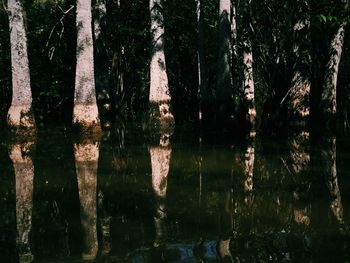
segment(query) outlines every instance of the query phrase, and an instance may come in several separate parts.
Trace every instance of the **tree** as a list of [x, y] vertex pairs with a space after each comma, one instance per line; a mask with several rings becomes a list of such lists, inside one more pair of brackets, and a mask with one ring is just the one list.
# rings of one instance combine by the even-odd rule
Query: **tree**
[[233, 84], [230, 63], [231, 65], [231, 58], [232, 50], [230, 38], [231, 38], [231, 4], [230, 0], [220, 0], [219, 5], [219, 46], [218, 69], [217, 92], [218, 114], [221, 121], [227, 122], [231, 116], [233, 107], [232, 102], [232, 88]]
[[76, 54], [77, 58], [76, 65], [75, 88], [73, 116], [73, 125], [84, 131], [90, 130], [94, 132], [98, 132], [101, 130], [97, 104], [96, 99], [94, 69], [94, 58], [92, 32], [92, 23], [91, 0], [77, 0], [76, 16], [77, 38], [77, 43]]
[[166, 68], [164, 48], [164, 20], [162, 6], [162, 0], [150, 0], [151, 37], [152, 38], [151, 47], [150, 79], [150, 92], [149, 96], [151, 120], [157, 122], [160, 127], [166, 128], [172, 126], [174, 123], [174, 117], [171, 111], [171, 99]]
[[[321, 106], [322, 118], [327, 122], [334, 120], [335, 116], [337, 112], [337, 89], [338, 71], [341, 58], [343, 50], [344, 38], [345, 30], [347, 23], [345, 20], [339, 26], [331, 41], [329, 55], [329, 59], [327, 64], [326, 69], [322, 90], [321, 101]], [[345, 3], [345, 9], [348, 10], [348, 5], [349, 4]], [[348, 2], [346, 0], [341, 2]]]
[[[289, 117], [301, 119], [310, 116], [310, 98], [311, 76], [311, 40], [310, 23], [309, 6], [308, 1], [302, 0], [297, 3], [296, 21], [293, 28], [292, 48], [293, 70], [293, 75], [291, 85], [281, 102], [282, 105], [286, 99]], [[293, 6], [296, 6], [293, 1]]]
[[9, 23], [10, 31], [11, 53], [12, 77], [12, 102], [7, 116], [7, 120], [9, 127], [19, 130], [35, 130], [35, 124], [34, 115], [32, 109], [32, 100], [29, 65], [27, 50], [27, 40], [24, 22], [24, 13], [21, 0], [8, 0], [8, 5]]
[[243, 85], [244, 99], [246, 119], [249, 125], [251, 130], [255, 130], [256, 115], [255, 100], [255, 90], [253, 72], [253, 49], [251, 41], [252, 27], [251, 22], [252, 13], [251, 10], [251, 0], [245, 0], [243, 8], [243, 33], [242, 37], [243, 55], [243, 74], [244, 72], [243, 81]]

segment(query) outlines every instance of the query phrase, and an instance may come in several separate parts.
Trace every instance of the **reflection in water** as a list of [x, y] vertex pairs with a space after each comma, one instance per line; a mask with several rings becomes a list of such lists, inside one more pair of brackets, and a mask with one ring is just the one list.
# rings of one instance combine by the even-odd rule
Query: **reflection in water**
[[293, 192], [293, 197], [295, 204], [293, 213], [294, 217], [294, 221], [299, 225], [307, 226], [310, 224], [311, 210], [311, 205], [305, 201], [311, 186], [311, 181], [307, 174], [310, 170], [310, 153], [309, 151], [310, 137], [308, 132], [300, 132], [289, 139], [289, 157], [287, 169], [291, 176], [292, 176], [298, 180], [297, 187]]
[[97, 178], [97, 173], [99, 153], [99, 143], [88, 140], [82, 141], [84, 142], [74, 144], [74, 152], [78, 185], [79, 190], [79, 194], [81, 214], [81, 222], [83, 233], [83, 249], [82, 258], [85, 260], [92, 260], [96, 258], [98, 250], [97, 229]]
[[161, 136], [160, 141], [158, 146], [151, 146], [150, 149], [151, 162], [152, 174], [152, 186], [154, 193], [156, 201], [156, 205], [155, 209], [154, 218], [156, 233], [154, 244], [155, 248], [156, 247], [160, 246], [165, 237], [166, 233], [165, 223], [166, 213], [166, 207], [165, 200], [166, 202], [167, 183], [167, 179], [169, 171], [171, 155], [172, 150], [170, 145], [169, 136], [165, 134]]
[[31, 251], [29, 236], [32, 228], [32, 218], [33, 196], [34, 165], [30, 154], [35, 142], [23, 142], [21, 143], [16, 143], [11, 145], [9, 150], [11, 161], [12, 159], [15, 174], [16, 186], [16, 210], [17, 232], [17, 240], [16, 240], [18, 252], [19, 260], [20, 263], [32, 262], [34, 257]]
[[[85, 140], [74, 143], [75, 168], [71, 143], [63, 143], [55, 147], [62, 135], [47, 143], [47, 134], [39, 143], [35, 156], [35, 175], [30, 153], [33, 143], [13, 143], [8, 147], [12, 163], [6, 158], [2, 158], [5, 174], [15, 172], [15, 176], [11, 177], [13, 187], [0, 185], [1, 206], [0, 227], [0, 263], [4, 257], [3, 250], [17, 260], [15, 248], [15, 224], [17, 224], [17, 248], [21, 262], [32, 262], [34, 253], [37, 262], [78, 262], [82, 250], [84, 260], [95, 260], [102, 262], [232, 262], [270, 261], [279, 262], [304, 260], [311, 261], [345, 262], [349, 259], [348, 250], [348, 198], [339, 193], [343, 188], [346, 194], [350, 180], [346, 175], [349, 167], [349, 155], [345, 151], [350, 141], [344, 146], [331, 137], [311, 144], [308, 133], [294, 134], [286, 140], [257, 137], [231, 147], [227, 145], [198, 144], [196, 140], [187, 145], [177, 134], [170, 145], [169, 138], [165, 136], [147, 151], [147, 142], [138, 137], [135, 141], [130, 132], [121, 130], [117, 135], [114, 131], [102, 141]], [[13, 198], [5, 197], [6, 188], [11, 188]], [[148, 174], [151, 166], [152, 181], [143, 175]], [[177, 174], [168, 182], [169, 172]], [[62, 253], [63, 244], [70, 253]], [[16, 189], [16, 205], [13, 194]], [[13, 214], [16, 208], [17, 222]], [[71, 142], [69, 133], [65, 138]], [[35, 181], [33, 197], [33, 176]]]
[[324, 174], [329, 191], [330, 195], [330, 209], [333, 215], [342, 228], [343, 224], [344, 226], [343, 211], [340, 190], [339, 188], [337, 175], [336, 156], [336, 137], [331, 137], [324, 140], [323, 145], [321, 152], [321, 156], [322, 160], [321, 160], [324, 166]]

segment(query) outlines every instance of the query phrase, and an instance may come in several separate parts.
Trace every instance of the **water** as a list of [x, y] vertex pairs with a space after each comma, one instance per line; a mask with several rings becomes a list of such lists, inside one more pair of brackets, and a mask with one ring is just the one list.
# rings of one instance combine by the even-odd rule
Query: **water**
[[350, 156], [348, 139], [332, 137], [315, 139], [306, 132], [295, 133], [287, 138], [271, 139], [263, 138], [233, 139], [230, 134], [209, 133], [204, 136], [201, 145], [194, 131], [176, 131], [170, 143], [166, 141], [152, 143], [141, 129], [133, 127], [124, 129], [119, 128], [99, 139], [78, 141], [67, 131], [57, 128], [39, 132], [35, 140], [1, 139], [0, 155], [0, 262], [221, 262], [346, 262], [350, 260], [349, 209], [350, 180], [349, 176]]

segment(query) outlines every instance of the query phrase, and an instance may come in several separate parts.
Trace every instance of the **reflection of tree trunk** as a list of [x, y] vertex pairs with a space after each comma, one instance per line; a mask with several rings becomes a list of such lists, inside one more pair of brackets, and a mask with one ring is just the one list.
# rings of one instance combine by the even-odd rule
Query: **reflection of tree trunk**
[[83, 143], [76, 143], [74, 146], [74, 151], [78, 183], [81, 214], [81, 222], [83, 231], [84, 239], [83, 253], [82, 256], [84, 260], [93, 260], [96, 256], [98, 251], [97, 228], [96, 230], [97, 218], [97, 206], [96, 202], [97, 196], [97, 172], [99, 152], [99, 143], [85, 142]]
[[298, 187], [293, 193], [293, 197], [296, 204], [294, 211], [294, 221], [298, 224], [308, 226], [310, 223], [311, 205], [305, 202], [305, 197], [310, 188], [311, 183], [309, 178], [307, 177], [309, 169], [310, 163], [310, 154], [309, 150], [310, 138], [309, 133], [305, 132], [301, 132], [301, 133], [289, 139], [289, 157], [288, 161], [284, 163], [287, 169], [296, 180]]
[[166, 138], [161, 140], [159, 146], [152, 146], [150, 149], [151, 162], [152, 172], [152, 186], [155, 196], [156, 200], [156, 204], [154, 218], [155, 222], [156, 234], [154, 245], [156, 247], [160, 245], [164, 239], [166, 234], [165, 231], [165, 227], [166, 207], [165, 203], [167, 187], [167, 179], [169, 171], [171, 154], [172, 150], [168, 140], [170, 139]]
[[22, 1], [20, 0], [8, 0], [8, 5], [9, 23], [10, 31], [11, 53], [12, 77], [12, 99], [11, 106], [8, 112], [7, 118], [9, 126], [15, 128], [34, 129], [35, 125], [34, 116], [32, 110], [32, 99], [29, 66], [27, 48], [27, 41], [25, 27], [24, 23]]
[[222, 221], [221, 225], [223, 228], [223, 233], [221, 233], [222, 236], [218, 243], [217, 250], [218, 254], [220, 258], [228, 262], [233, 262], [233, 259], [230, 250], [231, 235], [233, 230], [233, 198], [233, 192], [231, 191], [227, 191], [226, 194], [226, 199], [224, 212], [223, 217], [223, 223]]
[[29, 242], [29, 237], [32, 226], [33, 187], [34, 171], [34, 166], [30, 154], [30, 149], [33, 145], [32, 141], [27, 143], [21, 143], [15, 144], [10, 147], [10, 157], [13, 163], [16, 180], [16, 207], [17, 229], [17, 245], [19, 256], [19, 260], [21, 263], [32, 262], [33, 258]]
[[150, 0], [151, 35], [152, 35], [151, 59], [150, 70], [150, 93], [149, 98], [151, 109], [151, 117], [152, 121], [159, 122], [162, 127], [173, 126], [174, 118], [171, 111], [171, 98], [168, 83], [164, 50], [164, 22], [162, 2], [161, 0]]
[[77, 43], [76, 52], [77, 60], [76, 65], [75, 88], [73, 118], [73, 124], [74, 124], [83, 129], [92, 128], [96, 130], [100, 130], [100, 123], [96, 99], [95, 85], [94, 68], [94, 59], [92, 31], [92, 25], [91, 0], [77, 0], [76, 15], [77, 37]]
[[343, 214], [343, 210], [340, 192], [337, 175], [336, 158], [336, 137], [332, 137], [327, 139], [323, 142], [323, 146], [321, 152], [322, 163], [325, 165], [323, 170], [326, 181], [330, 194], [330, 208], [333, 215], [340, 225], [344, 225]]
[[246, 195], [245, 200], [247, 204], [251, 205], [252, 200], [253, 184], [254, 169], [255, 155], [255, 144], [254, 146], [255, 141], [255, 137], [252, 137], [248, 139], [248, 143], [244, 156], [244, 177], [245, 175], [244, 182], [244, 191]]

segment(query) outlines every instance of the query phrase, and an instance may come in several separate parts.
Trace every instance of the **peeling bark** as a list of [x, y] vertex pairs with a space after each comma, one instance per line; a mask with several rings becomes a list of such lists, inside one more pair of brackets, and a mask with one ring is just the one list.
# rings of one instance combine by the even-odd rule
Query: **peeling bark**
[[171, 97], [169, 88], [164, 49], [164, 20], [161, 0], [150, 0], [151, 35], [152, 39], [151, 48], [150, 79], [150, 92], [149, 96], [151, 121], [155, 122], [156, 126], [164, 127], [173, 126], [174, 124], [174, 118], [171, 109]]
[[88, 129], [98, 133], [101, 129], [100, 126], [100, 122], [97, 105], [95, 88], [93, 47], [92, 30], [91, 0], [77, 0], [76, 16], [77, 36], [77, 42], [76, 55], [77, 57], [75, 83], [74, 105], [73, 114], [73, 125], [78, 127], [84, 131]]
[[12, 160], [16, 179], [16, 210], [17, 232], [17, 237], [16, 242], [18, 251], [19, 261], [21, 263], [29, 263], [33, 261], [34, 257], [31, 251], [30, 240], [30, 234], [32, 227], [33, 190], [34, 168], [32, 159], [30, 155], [34, 142], [26, 142], [24, 143], [18, 143], [11, 145], [9, 150], [10, 154], [10, 159]]
[[172, 152], [168, 137], [161, 139], [159, 145], [150, 147], [150, 151], [152, 172], [152, 186], [156, 200], [156, 204], [154, 218], [156, 233], [154, 244], [155, 248], [156, 247], [160, 246], [166, 235], [165, 230], [166, 206], [165, 204], [167, 188], [167, 182], [170, 165], [171, 152]]
[[83, 233], [83, 249], [82, 258], [85, 260], [93, 260], [96, 258], [98, 251], [97, 226], [97, 173], [99, 153], [99, 143], [86, 142], [74, 144], [74, 152], [78, 185], [79, 193], [81, 217], [81, 221]]
[[23, 9], [21, 0], [8, 0], [8, 9], [10, 33], [11, 53], [12, 77], [12, 102], [7, 116], [7, 120], [9, 127], [19, 131], [24, 130], [26, 131], [35, 129], [35, 124], [34, 115], [32, 109], [32, 99], [29, 64], [28, 60], [26, 31], [24, 24]]

